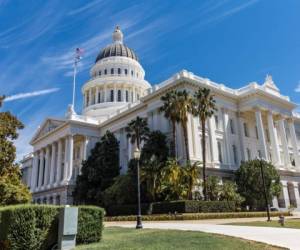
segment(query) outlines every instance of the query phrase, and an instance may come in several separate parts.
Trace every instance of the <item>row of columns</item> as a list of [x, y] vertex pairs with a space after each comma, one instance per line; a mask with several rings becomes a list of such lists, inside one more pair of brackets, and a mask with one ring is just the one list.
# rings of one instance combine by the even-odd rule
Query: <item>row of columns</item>
[[[121, 101], [124, 102], [134, 102], [138, 100], [138, 96], [142, 96], [141, 95], [140, 91], [136, 88], [120, 88], [122, 89], [117, 88], [117, 85], [114, 85], [113, 88], [107, 88], [105, 85], [104, 87], [100, 89], [100, 87], [91, 88], [87, 91], [85, 92], [84, 97], [84, 106], [86, 107], [95, 104], [105, 102], [109, 102], [111, 101], [110, 96], [110, 91], [113, 90], [114, 92], [114, 98], [113, 102], [118, 102], [118, 90], [122, 91], [121, 92]], [[128, 101], [126, 101], [126, 91], [128, 91]], [[100, 94], [100, 100], [99, 97], [99, 92]]]
[[[34, 153], [33, 164], [33, 169], [32, 173], [31, 184], [32, 192], [36, 192], [39, 191], [63, 184], [67, 184], [71, 180], [73, 171], [73, 163], [74, 141], [74, 135], [69, 135], [56, 141], [45, 147], [40, 149]], [[88, 137], [85, 137], [85, 140], [83, 142], [83, 159], [86, 159], [87, 153], [86, 153], [88, 141]]]
[[[288, 145], [285, 124], [285, 119], [281, 118], [278, 122], [279, 130], [281, 141], [283, 153], [283, 162], [281, 162], [280, 151], [278, 140], [277, 130], [274, 125], [273, 115], [270, 110], [267, 115], [267, 120], [270, 136], [272, 160], [275, 165], [283, 165], [287, 167], [291, 165], [289, 153], [289, 147]], [[265, 134], [263, 126], [261, 110], [257, 108], [255, 111], [256, 123], [258, 130], [259, 140], [262, 151], [262, 157], [268, 161], [270, 161], [266, 143]], [[300, 166], [300, 161], [299, 156], [297, 139], [293, 120], [291, 118], [287, 120], [289, 129], [291, 136], [291, 140], [293, 149], [293, 153], [296, 167], [299, 168]]]
[[[285, 208], [289, 208], [289, 207], [293, 202], [295, 206], [295, 207], [300, 208], [300, 200], [299, 187], [299, 183], [297, 182], [290, 182], [282, 180], [281, 182], [282, 186], [282, 195], [284, 200], [285, 206]], [[276, 207], [280, 207], [278, 203], [278, 198], [275, 197], [273, 200], [273, 206]], [[289, 186], [290, 185], [293, 187], [289, 188]]]

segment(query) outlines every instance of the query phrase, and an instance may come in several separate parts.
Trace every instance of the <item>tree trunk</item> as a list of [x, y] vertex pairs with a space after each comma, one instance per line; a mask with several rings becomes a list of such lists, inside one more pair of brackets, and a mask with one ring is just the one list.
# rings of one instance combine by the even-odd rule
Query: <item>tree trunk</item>
[[172, 137], [171, 148], [171, 156], [175, 158], [176, 158], [176, 123], [174, 122], [172, 122], [172, 135], [173, 139]]
[[182, 124], [183, 131], [184, 137], [185, 148], [186, 154], [186, 159], [188, 163], [190, 160], [189, 150], [188, 143], [187, 128], [186, 124]]
[[204, 200], [207, 201], [207, 192], [206, 175], [206, 145], [205, 128], [205, 119], [201, 119], [200, 122], [201, 122], [202, 132], [202, 136], [201, 140], [202, 146], [202, 150], [203, 168], [203, 188]]

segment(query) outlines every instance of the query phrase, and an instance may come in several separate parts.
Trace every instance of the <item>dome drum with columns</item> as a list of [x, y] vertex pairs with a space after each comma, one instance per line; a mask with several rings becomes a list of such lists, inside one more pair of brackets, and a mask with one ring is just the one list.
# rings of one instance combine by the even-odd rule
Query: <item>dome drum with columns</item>
[[113, 33], [113, 43], [104, 48], [97, 57], [95, 65], [92, 68], [90, 72], [91, 79], [82, 86], [82, 92], [84, 96], [83, 110], [83, 114], [94, 117], [100, 120], [100, 121], [106, 119], [111, 115], [117, 113], [117, 110], [131, 103], [137, 102], [142, 97], [147, 94], [147, 89], [151, 88], [151, 85], [144, 79], [145, 75], [145, 71], [140, 64], [134, 51], [123, 44], [123, 35], [118, 25]]

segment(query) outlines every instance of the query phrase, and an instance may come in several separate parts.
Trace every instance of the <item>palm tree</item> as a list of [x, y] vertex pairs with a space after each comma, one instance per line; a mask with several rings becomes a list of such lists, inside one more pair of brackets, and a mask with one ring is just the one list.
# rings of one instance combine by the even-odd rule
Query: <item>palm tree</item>
[[137, 147], [140, 151], [140, 146], [141, 142], [145, 140], [147, 137], [149, 133], [149, 129], [148, 127], [146, 118], [142, 118], [138, 116], [137, 116], [135, 120], [130, 121], [125, 129], [128, 138], [131, 138], [131, 142], [133, 145], [135, 142]]
[[176, 109], [176, 101], [177, 91], [175, 90], [173, 90], [168, 92], [160, 98], [163, 102], [163, 105], [164, 106], [160, 107], [159, 112], [164, 112], [164, 116], [168, 119], [170, 120], [172, 127], [172, 141], [170, 146], [171, 150], [171, 156], [175, 158], [176, 156], [176, 123], [180, 122], [179, 121], [178, 113]]
[[186, 182], [188, 187], [188, 195], [187, 195], [189, 200], [192, 200], [192, 193], [193, 189], [196, 185], [199, 177], [200, 169], [200, 162], [195, 162], [192, 164], [189, 162], [188, 162], [184, 169], [185, 171], [186, 178]]
[[205, 128], [206, 120], [211, 117], [217, 109], [216, 108], [216, 103], [213, 95], [211, 94], [210, 89], [204, 88], [200, 88], [195, 92], [194, 97], [193, 113], [194, 115], [199, 117], [200, 125], [201, 123], [202, 135], [201, 141], [202, 147], [203, 171], [203, 189], [204, 199], [207, 200], [207, 193], [206, 172], [206, 145]]
[[175, 104], [176, 102], [176, 110], [178, 114], [178, 117], [182, 127], [183, 131], [185, 148], [186, 154], [186, 159], [188, 163], [190, 159], [189, 153], [188, 140], [187, 129], [188, 117], [188, 113], [192, 112], [193, 99], [192, 98], [186, 90], [182, 90], [184, 91], [178, 91], [177, 94]]

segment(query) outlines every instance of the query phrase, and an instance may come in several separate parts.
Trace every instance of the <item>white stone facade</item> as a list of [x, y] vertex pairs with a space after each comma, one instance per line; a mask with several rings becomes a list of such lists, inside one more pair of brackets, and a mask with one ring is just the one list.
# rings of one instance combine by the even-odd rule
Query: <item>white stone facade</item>
[[[160, 84], [151, 86], [148, 82], [144, 80], [145, 72], [137, 60], [123, 56], [112, 55], [101, 59], [93, 67], [91, 71], [92, 79], [83, 85], [82, 92], [84, 96], [83, 115], [78, 115], [71, 111], [67, 115], [65, 119], [57, 119], [47, 118], [30, 142], [34, 149], [30, 185], [34, 202], [58, 204], [72, 204], [72, 193], [76, 177], [80, 172], [82, 160], [86, 159], [98, 139], [108, 130], [114, 132], [120, 143], [120, 165], [122, 172], [126, 172], [128, 160], [132, 158], [133, 148], [126, 136], [125, 128], [129, 122], [137, 116], [146, 117], [151, 130], [160, 130], [170, 138], [171, 129], [169, 121], [158, 110], [162, 104], [160, 97], [172, 89], [185, 89], [192, 94], [200, 87], [210, 88], [215, 97], [218, 110], [212, 118], [208, 120], [206, 129], [208, 173], [216, 175], [222, 178], [232, 178], [234, 172], [239, 166], [242, 161], [258, 158], [263, 158], [273, 163], [280, 172], [283, 187], [283, 191], [279, 198], [274, 198], [273, 206], [285, 209], [291, 204], [295, 206], [300, 210], [300, 157], [299, 151], [300, 129], [300, 117], [293, 110], [297, 107], [288, 97], [281, 95], [271, 77], [267, 76], [263, 85], [253, 82], [240, 89], [233, 89], [204, 78], [197, 76], [190, 72], [183, 70]], [[202, 161], [200, 140], [202, 135], [198, 118], [189, 115], [188, 128], [188, 141], [190, 160], [195, 161]], [[184, 158], [184, 151], [183, 134], [179, 125], [177, 128], [177, 149], [179, 160]], [[102, 75], [104, 69], [108, 69], [106, 75]], [[133, 70], [133, 75], [127, 75]]]

